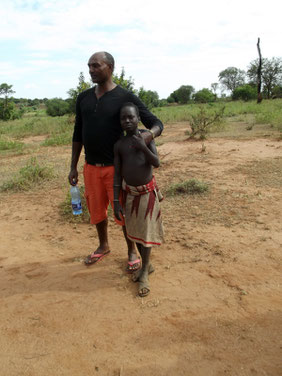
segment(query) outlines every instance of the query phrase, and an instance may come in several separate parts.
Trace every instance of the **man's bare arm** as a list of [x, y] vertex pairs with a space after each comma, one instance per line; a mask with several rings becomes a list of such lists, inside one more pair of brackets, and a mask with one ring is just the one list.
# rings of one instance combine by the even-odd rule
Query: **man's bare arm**
[[72, 145], [72, 155], [70, 172], [68, 178], [70, 184], [72, 185], [76, 185], [78, 181], [78, 175], [77, 166], [82, 148], [82, 146], [83, 146], [81, 142], [73, 142]]
[[152, 140], [157, 137], [161, 134], [161, 130], [159, 126], [158, 125], [154, 125], [149, 131], [148, 128], [146, 132], [142, 132], [141, 135], [144, 140], [147, 146], [148, 145], [149, 145]]

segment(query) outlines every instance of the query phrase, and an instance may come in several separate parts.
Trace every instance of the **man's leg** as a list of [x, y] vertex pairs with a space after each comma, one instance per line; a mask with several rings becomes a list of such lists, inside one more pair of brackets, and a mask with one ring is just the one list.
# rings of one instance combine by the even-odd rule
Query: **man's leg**
[[106, 219], [96, 225], [99, 241], [99, 245], [95, 252], [93, 253], [104, 253], [108, 251], [109, 251], [108, 234], [108, 220], [106, 217]]
[[109, 200], [107, 195], [107, 191], [103, 183], [103, 174], [102, 167], [98, 167], [94, 166], [86, 165], [84, 172], [84, 177], [86, 196], [87, 204], [91, 219], [91, 223], [95, 224], [99, 240], [99, 244], [95, 251], [86, 257], [85, 262], [86, 265], [90, 265], [100, 260], [107, 254], [111, 251], [109, 250], [108, 235], [108, 231], [107, 208], [109, 204]]
[[108, 220], [106, 219], [96, 224], [96, 228], [98, 236], [99, 241], [99, 245], [96, 250], [86, 257], [85, 262], [86, 265], [90, 265], [100, 260], [107, 254], [111, 251], [109, 250], [108, 235], [108, 230], [107, 232], [108, 224]]

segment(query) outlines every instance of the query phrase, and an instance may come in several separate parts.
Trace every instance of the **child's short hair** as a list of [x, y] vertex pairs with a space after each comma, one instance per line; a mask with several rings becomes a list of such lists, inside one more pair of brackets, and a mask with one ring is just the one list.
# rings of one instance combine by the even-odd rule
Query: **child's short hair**
[[127, 107], [131, 107], [135, 108], [136, 113], [139, 119], [140, 114], [139, 116], [139, 110], [138, 106], [137, 106], [132, 102], [128, 102], [124, 103], [121, 107], [120, 112], [121, 112], [123, 108]]

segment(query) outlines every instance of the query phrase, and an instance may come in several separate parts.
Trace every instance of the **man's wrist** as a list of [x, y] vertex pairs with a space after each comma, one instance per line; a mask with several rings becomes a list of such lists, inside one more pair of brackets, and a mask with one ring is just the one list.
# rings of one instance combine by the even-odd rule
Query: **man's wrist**
[[152, 137], [153, 140], [155, 138], [155, 134], [150, 128], [149, 132], [151, 133]]
[[155, 136], [154, 132], [150, 129], [147, 130], [151, 133], [152, 137], [153, 140], [155, 137]]

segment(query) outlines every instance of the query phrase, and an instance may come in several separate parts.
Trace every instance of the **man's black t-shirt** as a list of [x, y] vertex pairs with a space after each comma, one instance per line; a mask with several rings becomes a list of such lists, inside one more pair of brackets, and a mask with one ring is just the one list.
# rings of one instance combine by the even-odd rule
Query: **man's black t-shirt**
[[73, 136], [73, 141], [83, 143], [85, 151], [85, 159], [88, 164], [92, 164], [101, 163], [110, 165], [114, 163], [114, 155], [113, 148], [115, 143], [122, 134], [122, 130], [120, 124], [119, 112], [122, 105], [127, 102], [132, 102], [138, 106], [141, 120], [145, 127], [150, 129], [154, 125], [158, 125], [163, 131], [163, 125], [159, 119], [150, 112], [138, 97], [117, 85], [115, 88], [108, 92], [98, 99], [95, 93], [95, 88], [91, 88], [78, 95], [76, 106], [76, 119]]

